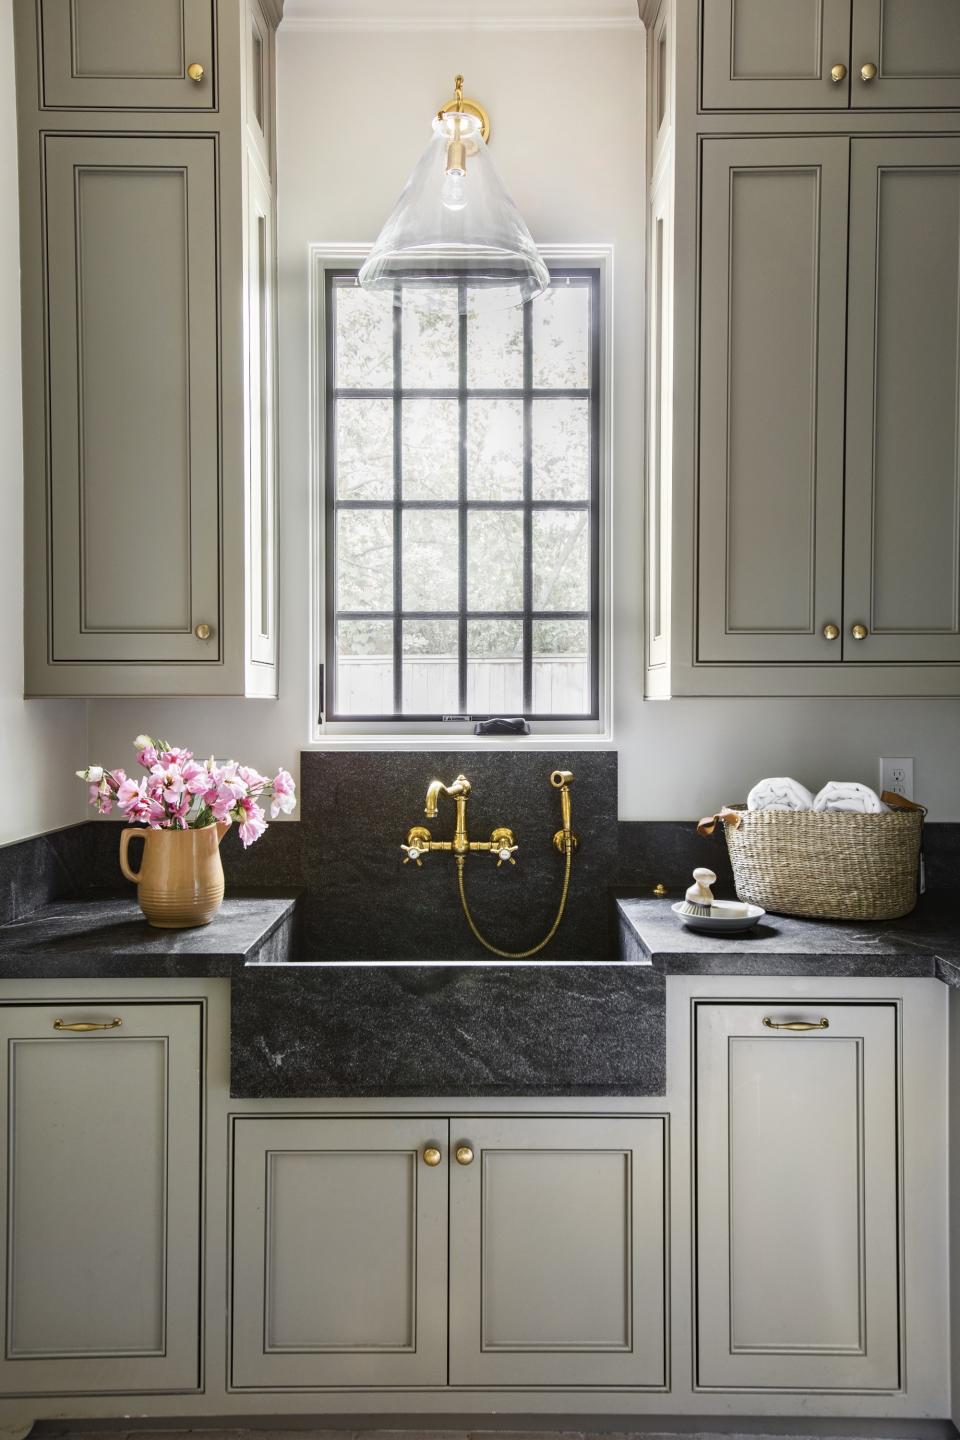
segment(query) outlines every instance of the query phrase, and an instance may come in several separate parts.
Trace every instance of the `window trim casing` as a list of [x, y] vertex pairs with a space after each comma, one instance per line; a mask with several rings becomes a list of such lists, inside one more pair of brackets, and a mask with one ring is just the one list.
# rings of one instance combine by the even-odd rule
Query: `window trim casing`
[[312, 243], [309, 247], [309, 389], [310, 673], [308, 726], [311, 745], [369, 743], [380, 748], [403, 747], [424, 743], [440, 746], [468, 744], [480, 748], [539, 748], [547, 736], [553, 741], [563, 738], [578, 746], [612, 743], [612, 532], [612, 467], [613, 245], [544, 244], [538, 247], [552, 269], [592, 269], [598, 271], [597, 333], [593, 357], [596, 369], [594, 422], [598, 455], [595, 501], [597, 514], [591, 626], [596, 652], [596, 715], [591, 717], [531, 719], [528, 737], [474, 737], [474, 720], [437, 721], [434, 717], [397, 716], [380, 718], [342, 717], [331, 721], [321, 713], [320, 670], [328, 661], [327, 649], [330, 602], [328, 570], [327, 415], [327, 273], [359, 268], [370, 249], [369, 245]]

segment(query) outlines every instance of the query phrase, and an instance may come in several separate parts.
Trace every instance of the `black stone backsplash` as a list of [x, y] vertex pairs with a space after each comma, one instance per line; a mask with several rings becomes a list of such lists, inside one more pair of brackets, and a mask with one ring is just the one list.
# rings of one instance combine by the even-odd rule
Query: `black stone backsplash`
[[[734, 893], [724, 837], [699, 838], [693, 821], [617, 821], [617, 758], [614, 752], [310, 752], [302, 754], [299, 821], [273, 824], [257, 844], [244, 852], [234, 829], [220, 847], [228, 886], [302, 888], [306, 958], [468, 960], [487, 956], [467, 929], [457, 897], [455, 864], [450, 854], [434, 854], [420, 867], [402, 865], [400, 847], [411, 824], [428, 824], [436, 840], [452, 837], [455, 802], [441, 795], [438, 819], [428, 823], [423, 814], [426, 786], [435, 775], [449, 784], [462, 769], [473, 784], [467, 817], [472, 838], [485, 840], [496, 823], [513, 827], [520, 843], [517, 866], [500, 868], [485, 854], [472, 854], [467, 861], [467, 893], [480, 929], [499, 947], [517, 951], [538, 942], [551, 923], [560, 895], [563, 865], [551, 842], [560, 821], [559, 795], [548, 783], [553, 768], [569, 768], [576, 776], [572, 791], [574, 829], [584, 842], [575, 857], [568, 912], [546, 956], [558, 959], [596, 959], [616, 948], [616, 930], [610, 893], [645, 895], [659, 883], [681, 894], [695, 865], [705, 865], [717, 872], [721, 896]], [[8, 923], [54, 900], [92, 890], [126, 891], [117, 863], [119, 824], [94, 820], [0, 849], [0, 924]], [[925, 862], [928, 893], [955, 892], [960, 868], [960, 822], [925, 826]]]

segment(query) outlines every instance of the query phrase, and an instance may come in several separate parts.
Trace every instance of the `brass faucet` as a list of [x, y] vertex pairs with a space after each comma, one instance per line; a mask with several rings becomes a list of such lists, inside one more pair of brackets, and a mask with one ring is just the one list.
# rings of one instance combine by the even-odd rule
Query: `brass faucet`
[[452, 842], [434, 841], [426, 826], [413, 826], [408, 833], [406, 843], [401, 846], [405, 855], [404, 864], [412, 862], [421, 867], [423, 857], [433, 851], [451, 851], [459, 858], [471, 852], [487, 851], [496, 858], [498, 869], [503, 863], [516, 864], [513, 856], [518, 848], [513, 832], [507, 827], [494, 827], [489, 841], [479, 842], [469, 840], [467, 828], [467, 803], [471, 790], [470, 782], [461, 773], [449, 787], [437, 778], [430, 782], [426, 796], [425, 813], [427, 818], [436, 818], [438, 811], [438, 800], [441, 793], [454, 797], [456, 806], [455, 832]]

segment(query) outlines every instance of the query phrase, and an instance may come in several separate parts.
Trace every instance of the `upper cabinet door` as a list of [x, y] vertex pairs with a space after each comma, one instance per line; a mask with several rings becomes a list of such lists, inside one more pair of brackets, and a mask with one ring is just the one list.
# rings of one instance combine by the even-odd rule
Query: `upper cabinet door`
[[[849, 97], [850, 39], [850, 0], [703, 0], [703, 105], [705, 109], [846, 109]], [[831, 73], [836, 66], [844, 70], [839, 80]]]
[[46, 639], [51, 662], [94, 661], [122, 665], [164, 662], [212, 663], [221, 657], [219, 606], [220, 581], [216, 196], [216, 141], [207, 137], [47, 135], [43, 177], [46, 224], [43, 285], [48, 332], [48, 544], [51, 612]]
[[854, 0], [851, 67], [851, 101], [855, 108], [919, 108], [928, 109], [960, 107], [960, 4], [955, 0]]
[[[960, 138], [919, 138], [853, 140], [852, 149], [849, 317], [848, 324], [845, 620], [844, 659], [856, 661], [960, 662], [960, 456], [956, 439], [960, 430], [960, 290]], [[851, 634], [855, 623], [869, 632], [858, 642]]]
[[893, 1004], [698, 1003], [696, 1007], [696, 1376], [699, 1387], [760, 1391], [897, 1390], [900, 1385], [898, 1187], [897, 1011]]
[[[662, 1388], [666, 1385], [664, 1261], [665, 1253], [664, 1164], [665, 1128], [662, 1116], [602, 1119], [465, 1117], [455, 1121], [450, 1172], [451, 1240], [450, 1383], [454, 1385], [576, 1387], [607, 1385]], [[463, 1164], [462, 1146], [474, 1157]]]
[[703, 145], [699, 477], [698, 658], [710, 662], [833, 662], [841, 660], [841, 645], [824, 637], [824, 628], [841, 624], [846, 233], [849, 146], [846, 138], [784, 138], [707, 139]]
[[6, 1302], [0, 1309], [0, 1393], [21, 1395], [188, 1391], [200, 1389], [201, 1066], [202, 1011], [197, 1001], [165, 1004], [98, 1001], [61, 1007], [11, 1004], [0, 1008], [0, 1153], [4, 1159], [6, 1212], [0, 1234], [0, 1273], [5, 1274]]
[[[215, 109], [215, 60], [212, 0], [40, 0], [41, 52], [41, 102], [44, 108], [152, 110]], [[202, 67], [202, 75], [195, 79], [188, 72], [193, 65]]]

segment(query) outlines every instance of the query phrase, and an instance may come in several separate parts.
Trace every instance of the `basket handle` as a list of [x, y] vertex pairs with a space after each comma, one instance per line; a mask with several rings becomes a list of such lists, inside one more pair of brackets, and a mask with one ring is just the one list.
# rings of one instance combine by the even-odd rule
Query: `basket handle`
[[701, 819], [697, 825], [697, 833], [706, 836], [713, 835], [718, 824], [723, 825], [729, 824], [734, 828], [739, 828], [742, 822], [742, 812], [736, 810], [729, 806], [724, 806], [713, 815]]
[[893, 809], [909, 811], [920, 811], [924, 817], [927, 813], [927, 807], [910, 800], [896, 792], [884, 790], [880, 797], [883, 802]]

